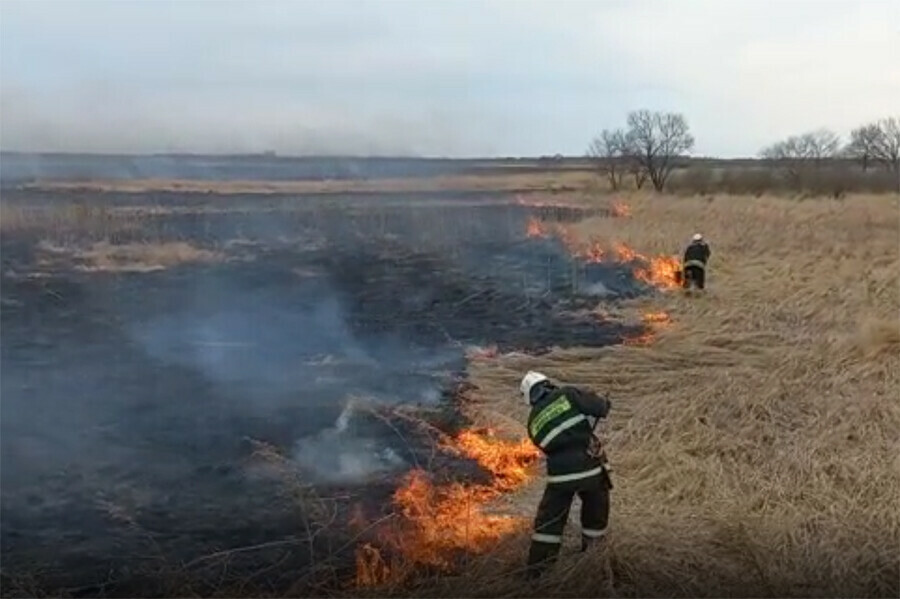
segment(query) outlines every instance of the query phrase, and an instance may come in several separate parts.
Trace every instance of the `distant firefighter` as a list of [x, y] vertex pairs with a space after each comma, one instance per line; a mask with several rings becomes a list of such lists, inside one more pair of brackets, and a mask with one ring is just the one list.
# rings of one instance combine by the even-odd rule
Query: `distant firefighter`
[[683, 264], [682, 284], [685, 289], [689, 289], [693, 283], [701, 290], [705, 288], [705, 279], [707, 263], [711, 254], [710, 248], [699, 232], [693, 235], [691, 243], [687, 247], [684, 253]]
[[542, 373], [530, 371], [522, 378], [520, 388], [525, 402], [531, 409], [527, 425], [530, 439], [547, 457], [547, 483], [536, 514], [528, 559], [528, 578], [538, 578], [558, 557], [572, 501], [577, 493], [581, 501], [581, 522], [582, 552], [606, 534], [609, 516], [609, 493], [612, 486], [603, 449], [594, 433], [597, 422], [607, 416], [611, 407], [610, 401], [590, 391], [570, 386], [556, 386]]

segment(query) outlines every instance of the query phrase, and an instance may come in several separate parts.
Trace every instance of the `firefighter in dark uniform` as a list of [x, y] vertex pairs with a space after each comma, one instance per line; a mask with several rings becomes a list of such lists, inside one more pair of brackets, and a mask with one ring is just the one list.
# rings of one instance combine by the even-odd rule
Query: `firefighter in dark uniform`
[[531, 408], [527, 426], [530, 439], [546, 456], [548, 478], [544, 493], [537, 510], [528, 559], [528, 574], [530, 578], [538, 577], [558, 556], [572, 501], [576, 493], [582, 502], [581, 517], [582, 551], [606, 534], [609, 516], [609, 492], [612, 486], [603, 451], [593, 431], [597, 420], [606, 417], [611, 407], [610, 402], [592, 392], [570, 386], [557, 386], [541, 373], [530, 371], [523, 377], [520, 388], [526, 402]]
[[682, 282], [685, 289], [689, 288], [693, 281], [699, 289], [703, 290], [705, 287], [705, 276], [707, 263], [711, 253], [708, 245], [700, 233], [695, 233], [691, 242], [685, 250], [683, 260], [683, 273]]

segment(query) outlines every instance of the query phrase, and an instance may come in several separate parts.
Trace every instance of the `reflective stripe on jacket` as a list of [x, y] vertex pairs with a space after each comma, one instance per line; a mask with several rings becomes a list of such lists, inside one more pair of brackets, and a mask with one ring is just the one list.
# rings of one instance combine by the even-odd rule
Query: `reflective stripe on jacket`
[[593, 435], [592, 424], [588, 414], [597, 410], [592, 396], [572, 387], [554, 388], [537, 400], [533, 406], [527, 424], [529, 436], [533, 443], [540, 448], [547, 458], [548, 483], [564, 483], [597, 475], [602, 472], [602, 461], [597, 457], [589, 455], [588, 451]]

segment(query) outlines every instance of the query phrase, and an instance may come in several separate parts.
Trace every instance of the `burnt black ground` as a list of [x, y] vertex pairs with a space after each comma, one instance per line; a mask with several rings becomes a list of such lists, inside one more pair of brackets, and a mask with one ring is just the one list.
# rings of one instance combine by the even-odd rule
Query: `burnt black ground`
[[[433, 453], [427, 436], [397, 430], [348, 407], [349, 396], [364, 396], [376, 404], [421, 404], [447, 427], [459, 424], [452, 411], [453, 389], [462, 381], [467, 345], [497, 344], [502, 349], [541, 351], [551, 346], [611, 344], [630, 331], [575, 312], [596, 305], [598, 282], [610, 301], [644, 292], [625, 265], [575, 263], [557, 241], [524, 239], [525, 221], [538, 209], [468, 197], [417, 201], [391, 196], [361, 200], [264, 198], [203, 198], [217, 212], [169, 212], [141, 217], [140, 228], [119, 233], [115, 242], [183, 240], [224, 253], [226, 260], [211, 264], [187, 264], [151, 273], [83, 273], [64, 261], [38, 267], [36, 243], [53, 232], [4, 233], [0, 246], [3, 259], [0, 357], [2, 401], [2, 520], [3, 594], [43, 592], [97, 596], [209, 594], [222, 587], [248, 594], [285, 592], [309, 573], [313, 562], [340, 569], [351, 555], [345, 511], [355, 500], [385, 506], [395, 478]], [[254, 467], [252, 448], [261, 441], [289, 458], [287, 474]], [[311, 545], [304, 540], [315, 527], [307, 499], [340, 496], [320, 503], [334, 512], [328, 527]], [[129, 197], [127, 204], [196, 208], [196, 198]], [[222, 550], [279, 542], [274, 548], [236, 553], [227, 560], [199, 559]], [[479, 477], [477, 468], [446, 458], [428, 466]], [[46, 204], [86, 201], [81, 197], [39, 195]], [[101, 196], [110, 209], [125, 203], [120, 196]], [[556, 209], [558, 218], [573, 220], [573, 211]], [[25, 193], [12, 200], [34, 204]], [[96, 234], [85, 230], [83, 243]]]

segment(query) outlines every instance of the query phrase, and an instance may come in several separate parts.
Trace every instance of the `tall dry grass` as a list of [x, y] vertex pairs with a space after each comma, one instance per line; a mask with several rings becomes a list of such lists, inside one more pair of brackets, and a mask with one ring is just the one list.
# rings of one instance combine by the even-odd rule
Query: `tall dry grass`
[[[474, 563], [459, 578], [425, 581], [411, 593], [432, 596], [898, 596], [900, 585], [900, 196], [849, 197], [845, 201], [723, 197], [712, 200], [640, 196], [630, 199], [633, 218], [584, 222], [581, 233], [625, 242], [644, 252], [676, 252], [695, 230], [705, 233], [713, 251], [707, 293], [695, 298], [674, 291], [634, 305], [635, 310], [666, 310], [675, 322], [660, 331], [652, 345], [582, 350], [560, 350], [542, 358], [518, 357], [473, 362], [471, 380], [481, 388], [470, 411], [479, 419], [502, 423], [513, 430], [525, 420], [526, 409], [515, 392], [520, 375], [528, 368], [612, 393], [614, 409], [606, 430], [614, 477], [611, 535], [605, 548], [578, 558], [564, 554], [556, 569], [536, 586], [527, 586], [517, 572], [528, 542], [524, 534], [495, 562]], [[540, 480], [517, 500], [520, 513], [531, 518], [542, 489]], [[570, 520], [569, 534], [577, 534], [577, 507]]]
[[41, 181], [25, 184], [23, 188], [35, 191], [73, 191], [107, 193], [146, 193], [150, 192], [234, 194], [324, 194], [459, 191], [562, 191], [578, 189], [597, 184], [598, 179], [591, 171], [565, 171], [517, 172], [512, 171], [503, 173], [461, 174], [415, 178], [377, 179], [265, 181], [241, 180], [236, 181], [153, 179], [96, 180], [82, 181]]

